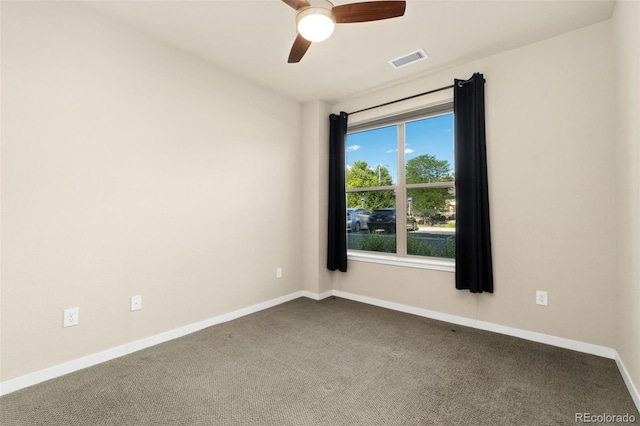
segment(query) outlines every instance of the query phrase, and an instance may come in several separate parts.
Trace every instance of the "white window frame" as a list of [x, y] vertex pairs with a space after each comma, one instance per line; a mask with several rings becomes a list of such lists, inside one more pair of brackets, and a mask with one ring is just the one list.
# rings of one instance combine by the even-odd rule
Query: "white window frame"
[[455, 187], [455, 182], [446, 182], [409, 184], [405, 184], [405, 155], [404, 148], [406, 123], [453, 113], [452, 99], [447, 99], [436, 104], [406, 112], [380, 117], [372, 117], [367, 120], [348, 125], [348, 134], [397, 125], [397, 139], [396, 144], [398, 148], [397, 165], [398, 174], [396, 184], [388, 186], [346, 189], [345, 195], [351, 192], [365, 192], [385, 190], [392, 190], [396, 191], [396, 253], [386, 253], [355, 250], [348, 250], [347, 255], [349, 260], [355, 261], [449, 272], [455, 272], [455, 259], [407, 255], [407, 236], [405, 220], [397, 220], [406, 217], [407, 211], [406, 204], [397, 200], [407, 200], [407, 190], [417, 188], [432, 188]]

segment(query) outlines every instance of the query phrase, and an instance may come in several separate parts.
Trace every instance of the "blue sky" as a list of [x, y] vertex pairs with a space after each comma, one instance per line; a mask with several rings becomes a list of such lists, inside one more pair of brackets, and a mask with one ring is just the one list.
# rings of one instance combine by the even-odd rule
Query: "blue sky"
[[[440, 116], [407, 123], [405, 129], [406, 136], [405, 155], [405, 161], [426, 154], [434, 156], [439, 160], [447, 160], [453, 172], [454, 163], [453, 140], [453, 113]], [[378, 164], [388, 168], [393, 178], [393, 182], [397, 183], [397, 127], [395, 125], [387, 127], [347, 135], [347, 166], [350, 167], [356, 161], [366, 161], [370, 167], [375, 169]]]

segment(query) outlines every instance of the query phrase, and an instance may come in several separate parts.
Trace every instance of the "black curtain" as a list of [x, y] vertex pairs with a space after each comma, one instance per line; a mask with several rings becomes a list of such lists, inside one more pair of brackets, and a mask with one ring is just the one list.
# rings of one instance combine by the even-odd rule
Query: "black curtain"
[[347, 272], [346, 209], [345, 182], [345, 142], [346, 138], [348, 114], [342, 111], [339, 115], [331, 114], [329, 118], [330, 122], [329, 153], [329, 191], [328, 224], [327, 268], [332, 271], [339, 270], [343, 272]]
[[456, 288], [460, 290], [469, 290], [474, 293], [493, 292], [493, 275], [490, 230], [485, 127], [484, 79], [482, 74], [476, 73], [468, 80], [454, 80], [454, 103], [456, 206]]

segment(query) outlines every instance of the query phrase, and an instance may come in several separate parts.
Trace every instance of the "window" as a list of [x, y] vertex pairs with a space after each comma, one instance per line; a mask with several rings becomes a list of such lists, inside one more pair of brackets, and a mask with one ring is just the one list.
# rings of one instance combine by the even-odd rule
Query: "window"
[[[350, 127], [347, 137], [347, 148], [346, 191], [348, 215], [348, 248], [350, 257], [376, 254], [415, 262], [435, 258], [442, 260], [455, 258], [455, 189], [454, 166], [453, 119], [451, 103], [434, 109]], [[356, 223], [355, 209], [361, 210]], [[382, 256], [370, 257], [380, 260]]]

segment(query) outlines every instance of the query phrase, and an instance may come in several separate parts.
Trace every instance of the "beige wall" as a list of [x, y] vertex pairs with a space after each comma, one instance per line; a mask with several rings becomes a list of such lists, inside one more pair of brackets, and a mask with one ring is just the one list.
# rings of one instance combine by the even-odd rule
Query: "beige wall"
[[319, 101], [313, 101], [303, 104], [303, 123], [302, 154], [300, 163], [304, 185], [299, 209], [302, 220], [300, 235], [302, 239], [303, 269], [303, 290], [319, 294], [331, 290], [331, 273], [326, 267], [327, 235], [326, 226], [328, 215], [328, 179], [327, 175], [328, 163], [328, 125], [329, 107], [326, 103]]
[[618, 225], [618, 270], [619, 298], [618, 302], [619, 338], [617, 349], [636, 386], [640, 386], [640, 221], [640, 88], [639, 80], [640, 76], [640, 3], [636, 1], [618, 1], [612, 19], [615, 48], [616, 124], [618, 133], [617, 180], [617, 197], [616, 201]]
[[[300, 290], [301, 275], [300, 232], [303, 217], [299, 213], [301, 105], [237, 78], [98, 15], [83, 6], [67, 3], [2, 2], [2, 260], [1, 377], [2, 381]], [[62, 329], [62, 310], [74, 306], [80, 307], [80, 325]], [[129, 312], [129, 296], [143, 295], [143, 310]], [[284, 267], [284, 278], [276, 279], [275, 268]]]
[[[616, 347], [617, 306], [616, 277], [616, 187], [614, 105], [610, 22], [605, 22], [534, 44], [345, 101], [333, 106], [333, 111], [350, 111], [450, 84], [454, 78], [467, 78], [474, 72], [482, 72], [486, 78], [487, 142], [494, 265], [495, 294], [474, 295], [454, 290], [454, 273], [402, 268], [350, 261], [348, 273], [337, 276], [333, 285], [339, 290], [427, 309], [609, 347]], [[536, 289], [548, 291], [549, 307], [535, 305]]]

